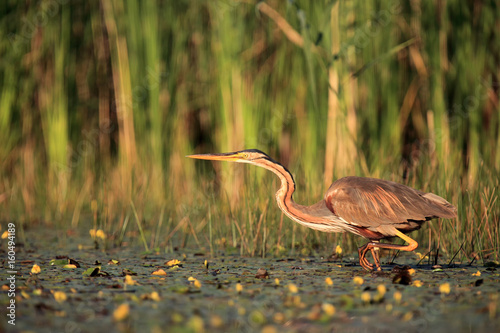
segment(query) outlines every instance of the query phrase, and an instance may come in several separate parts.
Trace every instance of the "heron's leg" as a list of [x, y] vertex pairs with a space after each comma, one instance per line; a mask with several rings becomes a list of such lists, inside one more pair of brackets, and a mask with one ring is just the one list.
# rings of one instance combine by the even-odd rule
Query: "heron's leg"
[[373, 270], [373, 265], [366, 259], [366, 255], [369, 249], [371, 249], [367, 246], [371, 243], [369, 243], [365, 245], [358, 248], [359, 262], [360, 264], [364, 269], [369, 271]]
[[[369, 248], [371, 251], [378, 269], [380, 269], [380, 266], [378, 254], [378, 248], [393, 249], [403, 251], [413, 251], [418, 247], [418, 243], [414, 240], [396, 229], [395, 229], [395, 235], [399, 237], [408, 243], [408, 245], [403, 245], [391, 244], [381, 243], [373, 241], [365, 245], [364, 253], [365, 255]], [[361, 259], [360, 262], [361, 265]]]
[[[377, 247], [373, 247], [370, 249], [374, 260], [374, 262], [376, 266], [378, 271], [382, 270], [381, 269], [379, 254], [379, 248]], [[373, 243], [381, 243], [378, 241], [373, 241]]]

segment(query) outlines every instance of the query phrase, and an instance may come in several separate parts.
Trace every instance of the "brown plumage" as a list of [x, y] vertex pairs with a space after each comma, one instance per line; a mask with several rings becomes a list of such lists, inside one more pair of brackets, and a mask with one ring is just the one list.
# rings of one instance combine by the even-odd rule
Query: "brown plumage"
[[[353, 176], [341, 178], [334, 182], [327, 191], [323, 200], [311, 206], [305, 206], [297, 204], [293, 201], [292, 196], [295, 189], [295, 183], [291, 174], [286, 168], [259, 150], [251, 149], [231, 153], [191, 155], [187, 157], [210, 160], [221, 160], [253, 164], [267, 169], [275, 173], [281, 180], [281, 187], [276, 193], [277, 204], [283, 212], [293, 220], [312, 229], [328, 232], [349, 232], [367, 238], [370, 242], [358, 249], [360, 265], [367, 270], [373, 269], [373, 265], [365, 258], [367, 252], [371, 251], [376, 267], [380, 270], [380, 265], [378, 249], [382, 248], [412, 251], [418, 246], [417, 242], [404, 234], [419, 229], [424, 222], [434, 218], [456, 218], [456, 208], [444, 199], [432, 193], [427, 193], [416, 190], [404, 185], [379, 179]], [[380, 243], [381, 239], [391, 238], [397, 236], [406, 241], [409, 245], [400, 245]]]

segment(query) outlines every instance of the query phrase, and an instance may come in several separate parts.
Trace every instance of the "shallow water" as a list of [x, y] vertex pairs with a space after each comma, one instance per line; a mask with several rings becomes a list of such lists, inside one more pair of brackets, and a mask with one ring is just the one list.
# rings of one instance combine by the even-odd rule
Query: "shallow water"
[[[170, 254], [142, 254], [139, 248], [123, 248], [106, 251], [95, 249], [90, 238], [69, 238], [52, 243], [57, 245], [43, 246], [55, 240], [38, 231], [27, 232], [26, 239], [34, 240], [17, 248], [16, 259], [16, 326], [10, 326], [4, 316], [0, 328], [13, 331], [61, 332], [166, 331], [197, 332], [208, 331], [323, 332], [327, 331], [368, 332], [419, 332], [423, 331], [458, 332], [500, 332], [500, 268], [479, 265], [446, 267], [436, 270], [429, 266], [416, 266], [417, 260], [415, 254], [406, 254], [397, 260], [400, 266], [408, 263], [414, 270], [398, 271], [395, 265], [384, 265], [382, 273], [365, 272], [357, 263], [357, 255], [343, 260], [329, 261], [319, 257], [247, 258], [219, 253], [213, 258], [207, 253], [183, 250]], [[58, 256], [66, 256], [77, 261], [81, 268], [67, 268], [50, 262]], [[96, 261], [101, 263], [101, 276], [90, 277], [83, 274], [88, 268], [96, 267]], [[117, 307], [125, 303], [129, 305], [129, 311], [121, 318], [114, 318]], [[6, 246], [2, 244], [3, 258], [2, 281], [7, 282]], [[127, 284], [122, 272], [127, 269], [136, 273]], [[6, 308], [10, 299], [5, 291], [0, 298], [1, 306]], [[166, 263], [173, 258], [179, 260], [180, 264], [169, 267]], [[30, 273], [34, 264], [40, 265], [40, 274]], [[166, 275], [151, 275], [159, 268], [163, 269]], [[260, 277], [256, 277], [259, 268], [264, 268], [269, 276], [259, 271]], [[118, 260], [120, 264], [108, 263], [111, 259]]]

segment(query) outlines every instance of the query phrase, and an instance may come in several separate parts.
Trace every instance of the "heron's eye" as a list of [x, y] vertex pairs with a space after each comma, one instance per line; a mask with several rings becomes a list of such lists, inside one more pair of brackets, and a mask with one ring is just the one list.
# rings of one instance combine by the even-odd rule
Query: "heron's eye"
[[249, 158], [249, 154], [245, 153], [244, 152], [244, 156], [243, 154], [244, 159], [248, 159]]

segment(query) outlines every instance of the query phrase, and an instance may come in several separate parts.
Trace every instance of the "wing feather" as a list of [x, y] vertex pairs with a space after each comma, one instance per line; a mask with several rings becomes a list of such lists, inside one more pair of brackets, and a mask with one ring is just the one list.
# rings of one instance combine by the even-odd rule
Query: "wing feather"
[[366, 228], [377, 228], [386, 225], [406, 224], [416, 222], [421, 222], [438, 217], [452, 218], [456, 216], [456, 208], [442, 198], [432, 193], [425, 193], [394, 182], [371, 178], [359, 177], [346, 177], [338, 180], [331, 185], [325, 196], [326, 205], [333, 213], [353, 225]]

